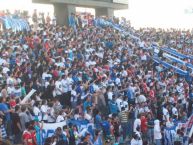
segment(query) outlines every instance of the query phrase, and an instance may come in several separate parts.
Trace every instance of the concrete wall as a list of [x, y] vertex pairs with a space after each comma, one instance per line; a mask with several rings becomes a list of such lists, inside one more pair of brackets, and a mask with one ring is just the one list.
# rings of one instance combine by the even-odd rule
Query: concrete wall
[[57, 24], [62, 25], [66, 25], [67, 27], [68, 23], [68, 19], [71, 13], [75, 13], [76, 11], [76, 7], [75, 5], [59, 4], [54, 4], [54, 11], [56, 15], [57, 19]]
[[114, 9], [110, 8], [95, 8], [96, 15], [97, 17], [104, 16], [113, 17], [114, 15]]
[[128, 5], [127, 4], [113, 3], [113, 0], [32, 0], [33, 2], [38, 3], [42, 3], [53, 4], [54, 6], [54, 10], [57, 18], [57, 22], [59, 25], [63, 25], [63, 24], [67, 25], [68, 23], [68, 18], [69, 16], [72, 12], [75, 13], [75, 7], [78, 6], [86, 7], [91, 8], [95, 8], [96, 12], [96, 16], [106, 16], [113, 17], [114, 15], [114, 10], [127, 9], [128, 7]]
[[85, 7], [106, 7], [115, 9], [119, 10], [120, 9], [127, 9], [128, 7], [128, 5], [124, 4], [113, 3], [113, 1], [111, 0], [32, 0], [32, 2], [37, 3], [53, 4], [58, 3], [68, 4], [80, 6]]

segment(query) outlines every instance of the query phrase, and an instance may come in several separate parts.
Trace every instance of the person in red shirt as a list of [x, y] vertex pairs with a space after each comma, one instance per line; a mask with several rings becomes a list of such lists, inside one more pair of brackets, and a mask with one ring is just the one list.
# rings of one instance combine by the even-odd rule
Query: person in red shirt
[[33, 39], [31, 36], [27, 36], [29, 37], [26, 37], [27, 45], [28, 43], [29, 47], [33, 49], [34, 48]]
[[141, 119], [141, 130], [143, 138], [146, 139], [147, 137], [146, 138], [147, 134], [147, 119], [144, 113], [142, 113], [141, 116], [140, 121]]
[[24, 125], [26, 126], [26, 130], [24, 131], [22, 136], [23, 140], [23, 144], [26, 145], [36, 145], [36, 140], [35, 136], [36, 136], [34, 133], [34, 127], [28, 122]]
[[13, 98], [16, 96], [12, 95], [10, 100], [9, 103], [9, 104], [11, 108], [15, 108], [16, 104], [16, 100]]
[[44, 48], [46, 49], [46, 52], [48, 52], [50, 48], [49, 43], [49, 41], [47, 39], [44, 44]]
[[58, 69], [57, 71], [57, 66], [54, 66], [54, 68], [52, 72], [54, 78], [58, 78], [59, 76]]
[[146, 79], [144, 79], [142, 85], [144, 93], [147, 94], [148, 90], [147, 84], [146, 83]]
[[154, 88], [152, 85], [150, 88], [149, 94], [149, 98], [152, 102], [156, 101], [155, 95]]

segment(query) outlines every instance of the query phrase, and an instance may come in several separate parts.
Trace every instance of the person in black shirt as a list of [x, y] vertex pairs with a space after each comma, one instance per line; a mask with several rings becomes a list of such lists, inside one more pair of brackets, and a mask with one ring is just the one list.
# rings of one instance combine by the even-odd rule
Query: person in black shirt
[[14, 139], [14, 144], [20, 144], [21, 143], [21, 139], [22, 131], [20, 119], [19, 114], [20, 110], [20, 106], [16, 106], [15, 109], [15, 113], [12, 114], [13, 128], [12, 127], [13, 131]]

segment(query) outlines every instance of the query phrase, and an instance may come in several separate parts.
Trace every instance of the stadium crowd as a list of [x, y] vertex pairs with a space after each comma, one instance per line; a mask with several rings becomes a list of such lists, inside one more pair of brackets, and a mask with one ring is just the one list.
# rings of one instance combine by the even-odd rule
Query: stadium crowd
[[[166, 46], [177, 49], [180, 53], [187, 55], [193, 54], [193, 35], [192, 31], [166, 30], [149, 28], [136, 30], [130, 26], [128, 22], [124, 19], [119, 20], [115, 18], [102, 18], [107, 21], [118, 24], [126, 31], [141, 39], [137, 39], [129, 35], [125, 36], [120, 32], [112, 27], [101, 27], [97, 26], [94, 17], [91, 16], [83, 21], [81, 16], [73, 14], [69, 15], [69, 26], [60, 26], [56, 24], [56, 17], [52, 20], [49, 15], [45, 18], [39, 19], [36, 10], [32, 16], [33, 24], [30, 31], [13, 32], [12, 30], [4, 30], [0, 32], [0, 82], [1, 86], [0, 109], [0, 138], [2, 142], [11, 142], [15, 144], [34, 145], [102, 145], [106, 144], [157, 145], [185, 145], [184, 138], [187, 137], [186, 131], [186, 127], [180, 127], [172, 133], [172, 137], [167, 138], [168, 135], [164, 128], [171, 128], [180, 122], [186, 123], [193, 112], [193, 102], [192, 81], [193, 75], [190, 70], [188, 77], [179, 75], [173, 68], [166, 69], [162, 64], [156, 64], [152, 58], [154, 54], [152, 44], [160, 48]], [[56, 128], [53, 135], [43, 140], [42, 137], [42, 131], [46, 123], [54, 124], [64, 122], [65, 126]], [[94, 135], [87, 130], [82, 131], [78, 129], [77, 125], [70, 122], [71, 120], [76, 121], [85, 121], [93, 125], [93, 129]], [[29, 99], [24, 99], [31, 90], [37, 90]], [[193, 135], [186, 140], [188, 145], [193, 145]], [[182, 61], [193, 64], [193, 60], [186, 59]], [[162, 58], [161, 49], [158, 57]], [[186, 70], [185, 64], [182, 68]]]

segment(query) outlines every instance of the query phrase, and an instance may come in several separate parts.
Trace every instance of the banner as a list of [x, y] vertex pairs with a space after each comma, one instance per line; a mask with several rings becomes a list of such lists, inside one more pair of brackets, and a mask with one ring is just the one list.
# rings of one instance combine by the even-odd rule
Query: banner
[[84, 136], [86, 132], [89, 132], [91, 134], [91, 138], [93, 138], [94, 134], [94, 124], [92, 123], [88, 123], [88, 121], [82, 120], [84, 121], [70, 120], [68, 123], [64, 121], [65, 122], [55, 123], [45, 123], [43, 124], [42, 135], [42, 141], [44, 144], [45, 139], [52, 136], [53, 134], [54, 136], [55, 130], [59, 127], [61, 127], [63, 130], [63, 126], [68, 125], [66, 124], [72, 123], [72, 124], [77, 126], [79, 133], [82, 136]]
[[190, 115], [192, 116], [188, 119], [187, 128], [191, 128], [193, 124], [193, 115]]
[[30, 97], [37, 91], [34, 89], [32, 89], [24, 98], [21, 102], [21, 104], [24, 104], [29, 98], [30, 100]]
[[67, 125], [66, 124], [65, 120], [64, 122], [54, 123], [44, 123], [43, 126], [42, 134], [43, 140], [47, 138], [48, 137], [52, 137], [50, 136], [54, 135], [55, 130], [59, 127], [61, 127], [63, 130], [63, 126]]
[[191, 138], [193, 134], [193, 125], [189, 133], [188, 137]]

